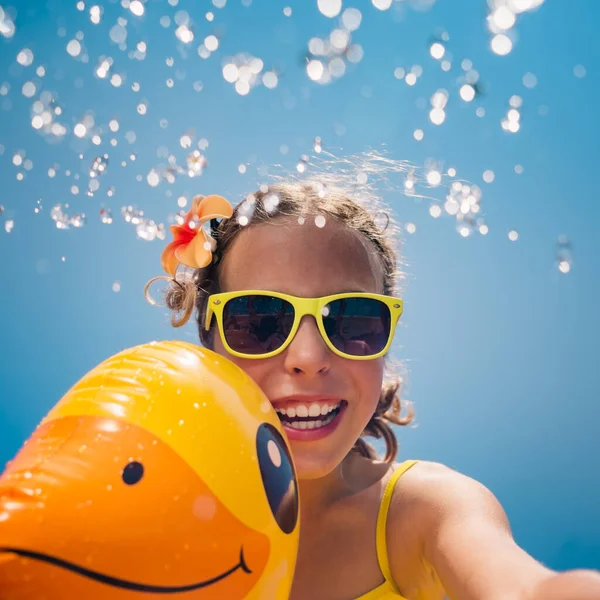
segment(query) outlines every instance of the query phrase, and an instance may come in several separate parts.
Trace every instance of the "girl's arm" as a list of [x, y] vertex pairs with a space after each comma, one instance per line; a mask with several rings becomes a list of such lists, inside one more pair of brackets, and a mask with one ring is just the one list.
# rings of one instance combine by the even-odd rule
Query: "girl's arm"
[[433, 567], [451, 600], [600, 600], [600, 572], [582, 570], [557, 573], [545, 567], [520, 548], [513, 539], [505, 512], [493, 494], [481, 484], [442, 465], [431, 463], [420, 463], [401, 479], [404, 489], [398, 496], [397, 511], [392, 504], [388, 526], [388, 544], [392, 573], [397, 582], [402, 574], [394, 572], [394, 546], [402, 547], [403, 540], [393, 535], [394, 519], [402, 519], [400, 504], [407, 496], [412, 497], [411, 505], [416, 507], [416, 518], [421, 532], [423, 559]]

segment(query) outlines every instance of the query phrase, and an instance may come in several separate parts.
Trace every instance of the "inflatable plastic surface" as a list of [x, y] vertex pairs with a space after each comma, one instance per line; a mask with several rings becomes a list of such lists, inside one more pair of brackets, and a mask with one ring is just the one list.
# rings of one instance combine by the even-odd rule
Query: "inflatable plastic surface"
[[142, 345], [115, 355], [84, 376], [47, 415], [0, 478], [0, 599], [5, 600], [75, 600], [161, 598], [183, 600], [255, 598], [288, 599], [296, 558], [298, 539], [298, 495], [294, 469], [279, 421], [269, 402], [255, 383], [233, 363], [211, 352], [186, 343], [168, 342]]

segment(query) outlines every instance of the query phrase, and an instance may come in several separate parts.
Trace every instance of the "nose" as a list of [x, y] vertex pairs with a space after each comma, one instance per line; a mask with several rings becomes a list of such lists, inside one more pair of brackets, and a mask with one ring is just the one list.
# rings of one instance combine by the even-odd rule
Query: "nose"
[[285, 352], [285, 367], [288, 372], [296, 374], [304, 374], [311, 377], [320, 374], [324, 374], [330, 369], [331, 363], [331, 353], [321, 335], [314, 317], [310, 316], [304, 316], [300, 323], [298, 331]]

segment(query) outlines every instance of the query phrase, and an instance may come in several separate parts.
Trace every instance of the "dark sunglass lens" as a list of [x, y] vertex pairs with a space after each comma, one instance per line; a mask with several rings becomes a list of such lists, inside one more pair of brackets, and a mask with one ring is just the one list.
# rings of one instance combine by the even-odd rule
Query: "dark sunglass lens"
[[340, 351], [353, 356], [370, 356], [380, 353], [385, 347], [389, 338], [391, 327], [391, 315], [388, 306], [379, 300], [368, 298], [346, 298], [333, 301], [326, 306], [323, 312], [323, 321], [327, 335], [334, 346]]
[[246, 354], [254, 355], [263, 354], [276, 350], [282, 346], [291, 331], [294, 319], [294, 309], [290, 303], [282, 299], [269, 296], [255, 295], [246, 295], [229, 300], [224, 307], [223, 316], [223, 327], [225, 339], [232, 350]]

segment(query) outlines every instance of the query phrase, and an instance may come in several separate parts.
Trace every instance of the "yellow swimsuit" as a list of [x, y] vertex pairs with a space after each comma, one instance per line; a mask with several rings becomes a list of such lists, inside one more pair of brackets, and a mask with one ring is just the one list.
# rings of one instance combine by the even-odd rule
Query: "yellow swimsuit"
[[391, 476], [385, 488], [378, 516], [376, 528], [376, 542], [378, 563], [385, 580], [381, 585], [357, 598], [356, 600], [406, 600], [400, 593], [393, 580], [390, 569], [387, 551], [386, 534], [386, 530], [387, 516], [392, 496], [397, 480], [417, 462], [416, 460], [410, 460], [401, 463]]

